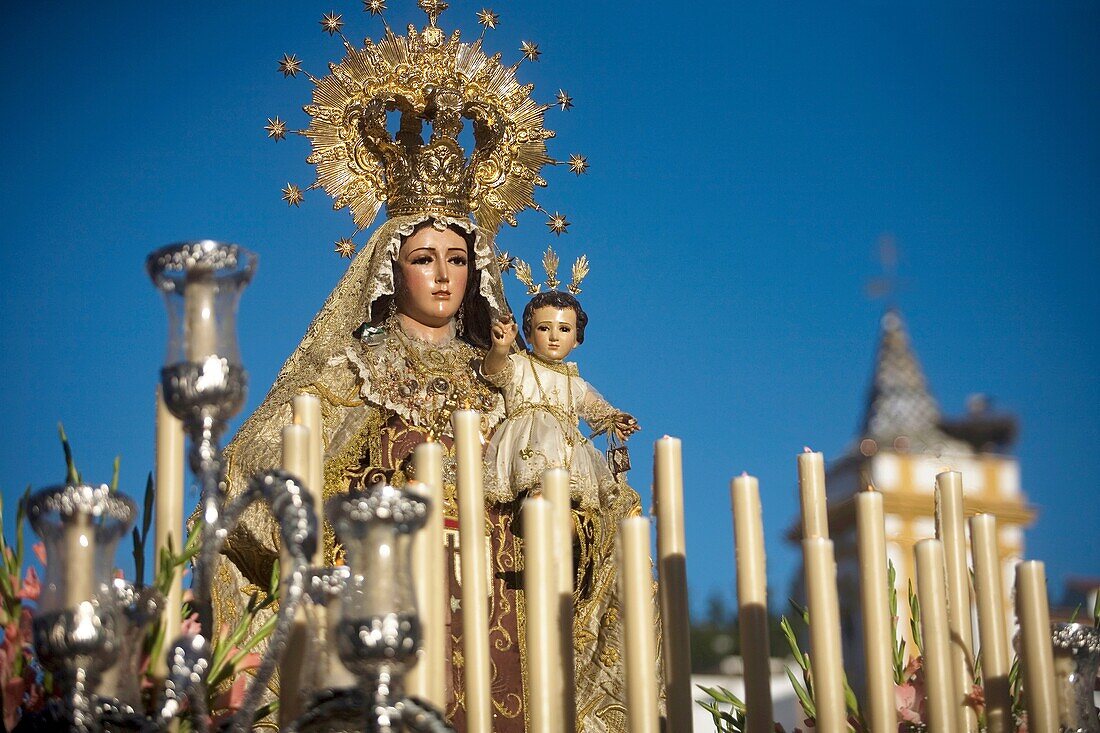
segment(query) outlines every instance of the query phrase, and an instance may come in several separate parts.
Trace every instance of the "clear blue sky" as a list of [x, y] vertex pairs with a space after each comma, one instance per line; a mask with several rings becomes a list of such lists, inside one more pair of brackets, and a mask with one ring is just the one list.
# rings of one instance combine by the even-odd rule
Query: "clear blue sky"
[[[666, 432], [685, 439], [690, 578], [697, 610], [713, 590], [733, 598], [727, 480], [744, 469], [762, 478], [773, 600], [784, 598], [798, 558], [782, 538], [796, 511], [794, 454], [806, 444], [838, 457], [855, 435], [868, 383], [882, 303], [868, 300], [864, 287], [878, 272], [875, 241], [889, 231], [901, 247], [902, 307], [932, 388], [946, 412], [958, 414], [968, 393], [984, 391], [1022, 419], [1020, 455], [1025, 488], [1041, 514], [1027, 537], [1029, 555], [1047, 561], [1055, 595], [1067, 574], [1100, 574], [1098, 451], [1100, 439], [1100, 72], [1096, 3], [857, 3], [843, 10], [791, 3], [634, 3], [558, 0], [490, 5], [503, 16], [487, 45], [516, 60], [520, 40], [537, 40], [545, 55], [520, 71], [544, 102], [564, 87], [578, 106], [548, 114], [556, 157], [585, 152], [593, 167], [583, 179], [556, 168], [539, 201], [573, 221], [569, 234], [556, 242], [565, 260], [587, 251], [594, 265], [583, 298], [593, 322], [578, 358], [584, 375], [615, 403], [637, 415], [645, 430], [633, 441], [633, 482], [649, 503], [650, 442]], [[54, 424], [64, 420], [87, 478], [106, 481], [114, 455], [122, 454], [122, 488], [138, 496], [152, 462], [153, 389], [164, 347], [165, 311], [143, 271], [144, 254], [171, 241], [207, 236], [242, 243], [262, 256], [257, 278], [244, 298], [239, 326], [255, 406], [346, 264], [331, 252], [333, 240], [351, 233], [350, 218], [316, 192], [297, 210], [279, 200], [283, 184], [312, 182], [305, 139], [265, 140], [262, 125], [275, 114], [302, 128], [311, 84], [276, 73], [277, 58], [295, 51], [318, 76], [343, 54], [317, 24], [323, 11], [344, 12], [349, 38], [378, 37], [382, 25], [345, 0], [332, 3], [5, 3], [0, 11], [0, 171], [0, 415], [0, 487], [7, 503], [28, 484], [41, 488], [64, 477]], [[551, 241], [540, 216], [529, 214], [499, 240], [511, 252], [533, 258]], [[455, 0], [441, 23], [474, 35], [477, 4]], [[424, 18], [411, 0], [390, 0], [394, 27]]]

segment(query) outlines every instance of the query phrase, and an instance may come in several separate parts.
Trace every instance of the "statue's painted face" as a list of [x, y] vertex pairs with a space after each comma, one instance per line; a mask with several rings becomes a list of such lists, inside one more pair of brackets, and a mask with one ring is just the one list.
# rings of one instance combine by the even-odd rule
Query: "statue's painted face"
[[466, 291], [469, 259], [467, 241], [452, 229], [439, 230], [429, 226], [419, 230], [405, 240], [400, 249], [397, 262], [401, 277], [396, 298], [398, 311], [419, 323], [432, 327], [444, 326], [453, 319], [459, 309]]
[[561, 361], [577, 346], [577, 314], [572, 308], [559, 308], [552, 306], [543, 306], [532, 310], [531, 331], [529, 338], [534, 353], [541, 358], [550, 361]]

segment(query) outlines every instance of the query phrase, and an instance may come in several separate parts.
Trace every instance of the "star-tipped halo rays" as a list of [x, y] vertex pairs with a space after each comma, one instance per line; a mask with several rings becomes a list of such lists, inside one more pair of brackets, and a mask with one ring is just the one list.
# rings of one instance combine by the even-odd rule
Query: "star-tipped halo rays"
[[546, 224], [551, 231], [559, 236], [564, 233], [567, 233], [567, 229], [570, 225], [570, 224], [565, 215], [556, 212], [550, 216]]
[[540, 51], [537, 43], [527, 41], [523, 41], [520, 49], [525, 59], [531, 61], [538, 61], [541, 51]]
[[385, 0], [363, 0], [364, 10], [374, 16], [382, 14], [387, 8]]
[[322, 29], [330, 35], [330, 36], [340, 32], [344, 24], [342, 19], [342, 15], [332, 12], [324, 14], [320, 22]]
[[568, 163], [570, 170], [579, 176], [587, 172], [589, 165], [586, 156], [579, 154], [571, 154]]
[[302, 69], [302, 61], [294, 54], [284, 54], [278, 65], [278, 70], [286, 77], [295, 77]]
[[574, 106], [572, 98], [565, 90], [559, 89], [557, 96], [557, 100], [556, 104], [564, 111], [566, 111]]
[[282, 198], [288, 205], [299, 206], [304, 199], [304, 196], [301, 190], [296, 184], [288, 183], [287, 186], [282, 189]]
[[499, 14], [487, 8], [478, 11], [477, 15], [478, 23], [486, 29], [495, 29], [499, 21]]
[[277, 116], [273, 118], [268, 118], [268, 124], [263, 128], [267, 131], [268, 137], [274, 139], [276, 142], [285, 138], [287, 131], [286, 123]]
[[336, 241], [334, 251], [342, 257], [350, 259], [352, 258], [357, 247], [352, 239], [344, 237]]

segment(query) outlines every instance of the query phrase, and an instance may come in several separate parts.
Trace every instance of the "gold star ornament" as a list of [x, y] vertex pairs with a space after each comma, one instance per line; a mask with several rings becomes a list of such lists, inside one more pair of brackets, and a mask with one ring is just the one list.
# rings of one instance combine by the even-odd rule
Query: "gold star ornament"
[[387, 9], [385, 0], [363, 0], [364, 10], [374, 16], [379, 15]]
[[356, 247], [355, 243], [349, 238], [341, 238], [335, 242], [335, 247], [334, 251], [342, 257], [351, 259], [355, 253]]
[[533, 61], [538, 61], [541, 52], [537, 44], [529, 41], [523, 41], [521, 45], [521, 50], [526, 60]]
[[294, 54], [284, 54], [282, 59], [278, 62], [278, 70], [286, 77], [295, 77], [302, 69], [301, 60]]
[[301, 190], [297, 185], [288, 182], [287, 186], [282, 189], [282, 199], [288, 203], [288, 205], [299, 206], [304, 199], [304, 196]]
[[323, 15], [320, 23], [324, 31], [331, 35], [340, 32], [344, 24], [342, 20], [342, 15], [330, 12]]
[[567, 233], [567, 229], [570, 225], [570, 224], [565, 215], [555, 212], [548, 220], [546, 224], [551, 231], [559, 236], [564, 233]]
[[515, 263], [516, 259], [510, 255], [507, 251], [501, 251], [496, 256], [497, 263], [499, 271], [503, 274], [511, 270]]
[[277, 116], [274, 118], [268, 118], [268, 124], [263, 128], [267, 131], [268, 137], [274, 139], [276, 142], [285, 138], [287, 130], [286, 123]]
[[477, 13], [478, 23], [486, 29], [495, 29], [499, 21], [499, 15], [491, 10], [489, 9], [483, 9]]
[[557, 105], [560, 106], [563, 111], [566, 111], [574, 106], [572, 99], [565, 90], [559, 89], [557, 96]]
[[570, 170], [579, 176], [587, 172], [589, 165], [586, 156], [578, 154], [571, 154], [568, 163]]

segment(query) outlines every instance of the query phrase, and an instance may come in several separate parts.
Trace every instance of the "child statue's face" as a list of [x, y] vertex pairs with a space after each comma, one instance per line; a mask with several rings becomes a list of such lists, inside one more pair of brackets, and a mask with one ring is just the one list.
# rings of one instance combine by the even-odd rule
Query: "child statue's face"
[[570, 353], [577, 344], [577, 313], [571, 308], [559, 308], [552, 306], [541, 306], [532, 312], [530, 340], [532, 349], [537, 356], [548, 361], [561, 361]]

